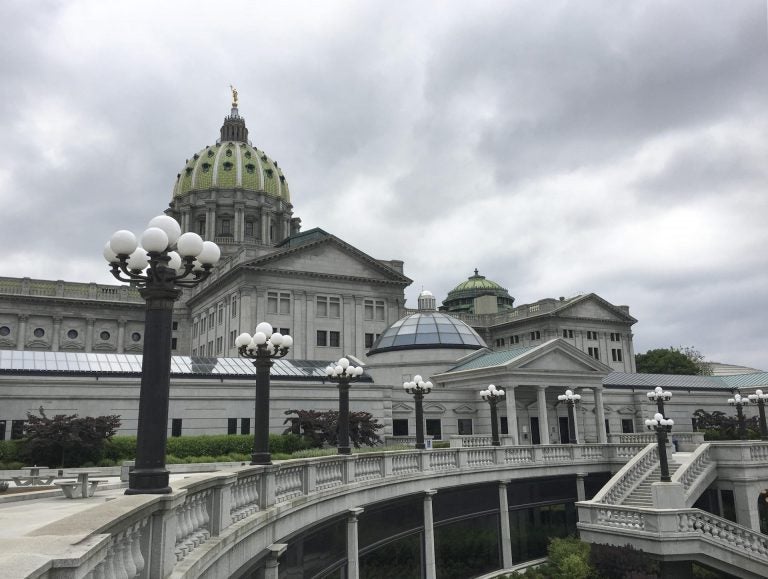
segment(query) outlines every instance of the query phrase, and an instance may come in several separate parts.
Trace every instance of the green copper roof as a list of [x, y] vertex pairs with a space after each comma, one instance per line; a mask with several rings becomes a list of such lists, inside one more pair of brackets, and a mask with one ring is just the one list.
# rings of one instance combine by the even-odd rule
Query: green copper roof
[[247, 143], [238, 141], [223, 141], [200, 151], [187, 161], [184, 167], [177, 177], [173, 192], [174, 199], [193, 191], [215, 188], [222, 189], [238, 189], [263, 193], [290, 203], [290, 194], [287, 182], [279, 166], [263, 152]]
[[479, 274], [476, 268], [474, 274], [465, 281], [460, 283], [452, 290], [448, 294], [440, 310], [454, 312], [474, 313], [474, 300], [479, 297], [489, 295], [496, 296], [499, 311], [508, 310], [514, 308], [514, 299], [505, 288]]
[[501, 290], [505, 292], [508, 291], [497, 283], [487, 279], [483, 276], [478, 274], [478, 270], [475, 268], [475, 274], [456, 286], [448, 295], [450, 296], [455, 292], [461, 292], [469, 290]]

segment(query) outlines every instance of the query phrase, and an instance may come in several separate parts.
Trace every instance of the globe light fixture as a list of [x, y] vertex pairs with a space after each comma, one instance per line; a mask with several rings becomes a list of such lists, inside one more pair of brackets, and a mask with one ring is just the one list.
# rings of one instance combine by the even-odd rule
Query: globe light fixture
[[751, 394], [747, 397], [751, 404], [758, 404], [760, 430], [761, 434], [761, 440], [768, 440], [768, 425], [766, 424], [765, 405], [768, 398], [768, 394], [764, 394], [762, 390], [758, 389], [754, 394]]
[[254, 442], [251, 465], [271, 464], [271, 454], [269, 448], [269, 434], [270, 372], [274, 359], [282, 358], [288, 353], [293, 341], [291, 336], [274, 332], [272, 326], [266, 322], [258, 324], [253, 335], [242, 333], [235, 339], [235, 344], [241, 357], [251, 359], [256, 371]]
[[666, 419], [661, 413], [657, 412], [652, 419], [646, 419], [645, 423], [647, 430], [653, 430], [656, 432], [661, 473], [660, 478], [661, 482], [671, 482], [667, 456], [667, 435], [671, 430], [675, 422], [671, 419]]
[[738, 423], [738, 433], [740, 440], [747, 440], [747, 435], [746, 424], [743, 407], [748, 405], [750, 401], [748, 397], [743, 397], [738, 393], [736, 393], [733, 398], [729, 398], [728, 401], [729, 405], [736, 406]]
[[581, 395], [575, 394], [572, 390], [567, 389], [564, 394], [558, 396], [559, 401], [567, 403], [569, 422], [569, 444], [577, 444], [575, 417], [575, 406], [581, 401]]
[[647, 397], [650, 402], [655, 402], [657, 406], [657, 412], [665, 416], [664, 402], [671, 400], [672, 395], [670, 391], [665, 391], [660, 387], [657, 386], [653, 391], [647, 393]]
[[338, 454], [342, 454], [347, 455], [351, 454], [349, 435], [349, 395], [350, 383], [357, 380], [363, 373], [363, 368], [353, 366], [347, 358], [342, 357], [335, 363], [331, 363], [326, 369], [326, 374], [331, 381], [338, 384], [339, 396], [338, 441]]
[[499, 434], [497, 406], [505, 397], [505, 391], [496, 387], [495, 385], [490, 384], [487, 389], [480, 391], [480, 395], [484, 401], [488, 402], [490, 407], [491, 417], [492, 445], [497, 446], [501, 445]]
[[416, 408], [416, 449], [425, 450], [424, 431], [423, 404], [424, 396], [431, 392], [433, 385], [430, 381], [423, 381], [422, 376], [416, 374], [412, 381], [403, 382], [403, 387], [406, 392], [414, 396]]
[[220, 255], [219, 247], [210, 242], [204, 242], [194, 233], [186, 233], [185, 243], [179, 246], [181, 240], [179, 223], [169, 216], [162, 215], [152, 219], [140, 237], [141, 243], [132, 232], [125, 230], [115, 232], [103, 249], [103, 256], [110, 265], [112, 275], [120, 281], [132, 284], [146, 301], [146, 307], [135, 468], [129, 475], [129, 487], [125, 494], [170, 494], [169, 473], [165, 466], [170, 378], [172, 322], [173, 304], [181, 296], [182, 288], [193, 288], [210, 275], [212, 267], [218, 262]]

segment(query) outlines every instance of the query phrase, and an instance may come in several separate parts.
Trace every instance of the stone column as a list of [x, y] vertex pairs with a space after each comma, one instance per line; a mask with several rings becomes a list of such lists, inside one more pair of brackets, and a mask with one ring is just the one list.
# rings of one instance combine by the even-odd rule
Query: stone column
[[216, 211], [215, 202], [208, 202], [206, 209], [206, 234], [205, 239], [213, 241], [215, 237], [216, 233]]
[[264, 244], [270, 244], [269, 230], [270, 212], [266, 210], [266, 208], [262, 206], [261, 215], [261, 239]]
[[607, 443], [607, 435], [605, 423], [605, 414], [602, 387], [595, 387], [591, 390], [593, 391], [595, 406], [595, 414], [596, 428], [598, 443], [604, 444]]
[[117, 346], [117, 353], [124, 353], [125, 345], [125, 331], [126, 321], [123, 317], [118, 320]]
[[278, 579], [279, 575], [279, 558], [287, 549], [288, 544], [282, 543], [273, 543], [267, 548], [269, 552], [265, 566], [264, 579]]
[[58, 316], [53, 316], [53, 325], [52, 342], [51, 351], [59, 351], [62, 317]]
[[538, 415], [539, 415], [539, 427], [541, 444], [550, 444], [550, 437], [546, 401], [546, 385], [538, 385], [537, 388]]
[[288, 356], [297, 359], [305, 359], [305, 349], [303, 348], [304, 342], [296, 339], [299, 334], [305, 334], [306, 318], [307, 309], [306, 307], [307, 295], [305, 291], [299, 290], [293, 291], [293, 311], [291, 333], [292, 338], [294, 338], [294, 344]]
[[355, 320], [354, 316], [355, 312], [355, 300], [353, 295], [346, 294], [341, 296], [341, 312], [342, 320], [341, 345], [344, 352], [352, 352], [356, 353], [356, 341]]
[[95, 320], [92, 318], [88, 318], [86, 321], [85, 351], [88, 352], [92, 352], [93, 350], [94, 330]]
[[507, 418], [508, 430], [508, 436], [512, 437], [513, 444], [517, 445], [519, 442], [518, 423], [516, 411], [515, 385], [509, 385], [505, 387], [506, 397], [506, 401], [505, 399]]
[[432, 507], [432, 496], [436, 494], [436, 490], [430, 489], [425, 492], [423, 507], [424, 511], [424, 559], [425, 575], [426, 579], [436, 579], [436, 569], [433, 516]]
[[576, 474], [576, 481], [577, 501], [586, 501], [585, 479], [588, 475], [588, 473], [581, 472]]
[[18, 329], [16, 349], [19, 350], [24, 350], [26, 341], [27, 329], [27, 324], [29, 316], [25, 314], [20, 314], [22, 315], [18, 315]]
[[499, 482], [499, 497], [500, 519], [502, 550], [502, 567], [507, 569], [513, 566], [511, 546], [511, 537], [509, 515], [509, 509], [507, 491], [507, 486], [510, 480], [503, 480]]
[[363, 512], [364, 508], [351, 508], [348, 510], [347, 527], [347, 572], [346, 579], [359, 579], [359, 560], [358, 537], [358, 517]]
[[761, 489], [754, 483], [742, 481], [734, 481], [733, 486], [736, 520], [738, 524], [745, 526], [759, 533], [760, 531], [760, 524], [757, 503], [760, 496]]

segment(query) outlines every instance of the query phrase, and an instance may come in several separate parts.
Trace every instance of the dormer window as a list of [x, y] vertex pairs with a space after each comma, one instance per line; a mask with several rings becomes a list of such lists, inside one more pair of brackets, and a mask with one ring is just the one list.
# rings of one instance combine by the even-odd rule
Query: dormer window
[[209, 172], [211, 165], [208, 163], [203, 163], [201, 167], [203, 172], [205, 173]]
[[187, 176], [191, 175], [193, 171], [194, 170], [190, 167], [187, 167], [185, 170]]
[[250, 151], [246, 151], [244, 154], [245, 157], [249, 159], [251, 158], [251, 154]]
[[268, 177], [271, 178], [273, 177], [273, 170], [271, 169], [266, 169], [265, 172]]
[[227, 149], [225, 153], [225, 154], [227, 157], [231, 157], [232, 155], [232, 151], [231, 149]]
[[255, 166], [252, 164], [246, 164], [245, 168], [246, 168], [247, 173], [252, 174], [255, 172]]
[[223, 165], [224, 170], [227, 171], [231, 171], [234, 165], [230, 162], [224, 162]]
[[209, 149], [207, 153], [207, 155], [209, 158], [214, 156], [214, 152], [213, 151]]

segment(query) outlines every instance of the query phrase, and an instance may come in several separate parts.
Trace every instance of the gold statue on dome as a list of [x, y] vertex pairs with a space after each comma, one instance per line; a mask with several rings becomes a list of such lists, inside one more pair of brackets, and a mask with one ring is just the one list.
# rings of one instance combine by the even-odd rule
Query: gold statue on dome
[[232, 93], [232, 106], [233, 108], [237, 108], [238, 104], [238, 92], [236, 88], [230, 84], [230, 88]]

